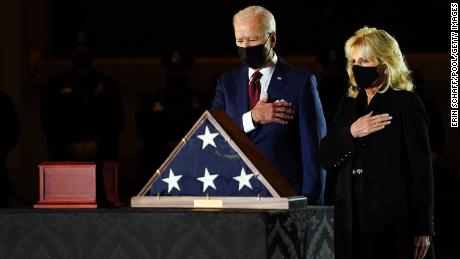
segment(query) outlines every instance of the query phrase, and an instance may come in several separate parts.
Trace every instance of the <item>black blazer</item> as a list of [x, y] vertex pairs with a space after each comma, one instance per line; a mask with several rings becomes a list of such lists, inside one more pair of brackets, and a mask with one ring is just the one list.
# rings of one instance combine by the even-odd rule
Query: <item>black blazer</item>
[[[337, 172], [335, 211], [335, 229], [337, 233], [348, 233], [348, 239], [352, 228], [352, 169], [362, 169], [362, 187], [359, 192], [362, 202], [359, 208], [360, 235], [373, 235], [389, 227], [396, 222], [404, 222], [401, 234], [407, 233], [409, 237], [424, 235], [433, 235], [433, 177], [430, 148], [428, 134], [428, 119], [422, 102], [415, 93], [406, 91], [395, 91], [390, 89], [383, 94], [377, 93], [367, 108], [360, 105], [367, 100], [364, 90], [355, 98], [344, 96], [340, 101], [333, 124], [328, 133], [321, 141], [320, 154], [321, 164], [326, 170]], [[353, 138], [350, 131], [351, 124], [369, 111], [373, 111], [373, 115], [388, 113], [393, 117], [392, 122], [382, 130], [361, 138]]]

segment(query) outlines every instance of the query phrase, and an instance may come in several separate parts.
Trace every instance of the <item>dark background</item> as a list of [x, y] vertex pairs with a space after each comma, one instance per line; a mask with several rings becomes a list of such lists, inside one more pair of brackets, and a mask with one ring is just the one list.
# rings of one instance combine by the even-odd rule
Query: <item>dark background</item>
[[[88, 46], [95, 54], [94, 68], [115, 79], [119, 84], [123, 100], [125, 124], [120, 136], [119, 161], [120, 191], [126, 201], [141, 189], [134, 185], [138, 168], [139, 149], [142, 144], [135, 132], [135, 117], [143, 98], [165, 86], [165, 71], [160, 58], [168, 50], [175, 47], [186, 49], [196, 57], [197, 63], [190, 73], [193, 88], [213, 97], [216, 76], [239, 64], [236, 54], [232, 24], [232, 17], [239, 10], [250, 5], [261, 5], [266, 7], [274, 14], [277, 24], [277, 44], [275, 51], [287, 61], [315, 73], [321, 91], [328, 75], [318, 63], [332, 49], [338, 51], [339, 65], [334, 68], [343, 73], [344, 69], [343, 44], [354, 32], [365, 25], [384, 29], [397, 39], [402, 51], [406, 55], [410, 69], [419, 71], [425, 80], [424, 87], [425, 104], [433, 111], [432, 131], [436, 137], [432, 144], [439, 149], [434, 157], [436, 197], [435, 217], [437, 252], [438, 258], [458, 258], [458, 234], [460, 230], [460, 198], [459, 130], [450, 126], [450, 83], [449, 79], [450, 21], [450, 4], [439, 1], [422, 2], [390, 1], [291, 1], [283, 0], [261, 1], [230, 0], [204, 1], [155, 1], [80, 0], [76, 1], [54, 0], [0, 0], [0, 90], [11, 96], [19, 116], [21, 127], [18, 143], [8, 157], [10, 195], [9, 207], [29, 207], [38, 200], [38, 164], [49, 159], [46, 141], [40, 126], [39, 106], [50, 79], [71, 67], [70, 54], [76, 50], [78, 32], [85, 32]], [[333, 107], [335, 103], [327, 100], [330, 95], [321, 92], [323, 106]]]
[[365, 25], [382, 28], [397, 38], [403, 51], [410, 52], [436, 52], [449, 50], [448, 30], [450, 5], [434, 2], [426, 3], [419, 1], [415, 4], [386, 1], [369, 1], [360, 3], [353, 1], [240, 1], [231, 0], [215, 1], [146, 1], [91, 0], [69, 1], [53, 0], [52, 5], [52, 50], [50, 56], [62, 56], [74, 49], [78, 30], [87, 33], [89, 42], [99, 56], [108, 57], [157, 56], [172, 45], [186, 47], [198, 56], [235, 55], [235, 50], [232, 23], [232, 16], [239, 10], [252, 4], [259, 4], [271, 10], [277, 23], [278, 44], [277, 51], [283, 55], [298, 55], [311, 54], [326, 48], [342, 49], [345, 40], [355, 31]]

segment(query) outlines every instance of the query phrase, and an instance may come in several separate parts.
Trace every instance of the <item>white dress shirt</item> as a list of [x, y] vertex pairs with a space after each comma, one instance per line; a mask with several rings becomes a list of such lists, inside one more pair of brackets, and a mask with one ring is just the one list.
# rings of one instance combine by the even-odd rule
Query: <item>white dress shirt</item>
[[[269, 60], [269, 64], [268, 66], [261, 69], [258, 71], [263, 75], [260, 79], [261, 90], [260, 93], [260, 98], [258, 99], [262, 99], [267, 93], [269, 84], [276, 65], [278, 59], [277, 58], [276, 53], [273, 52], [273, 57], [270, 62]], [[249, 111], [242, 115], [242, 117], [243, 127], [245, 132], [248, 133], [252, 131], [256, 128], [253, 122], [252, 117], [252, 113], [253, 112]], [[249, 82], [253, 74], [257, 70], [255, 69], [249, 68], [248, 70], [248, 74]]]

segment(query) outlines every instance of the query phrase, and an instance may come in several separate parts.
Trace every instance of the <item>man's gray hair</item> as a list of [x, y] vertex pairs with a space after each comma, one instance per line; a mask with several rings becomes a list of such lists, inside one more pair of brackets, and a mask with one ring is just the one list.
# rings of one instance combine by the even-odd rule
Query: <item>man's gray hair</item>
[[261, 6], [250, 6], [236, 13], [233, 17], [233, 26], [237, 20], [245, 19], [253, 17], [260, 16], [262, 21], [262, 24], [263, 28], [267, 33], [276, 32], [276, 23], [273, 15], [270, 11], [265, 8]]

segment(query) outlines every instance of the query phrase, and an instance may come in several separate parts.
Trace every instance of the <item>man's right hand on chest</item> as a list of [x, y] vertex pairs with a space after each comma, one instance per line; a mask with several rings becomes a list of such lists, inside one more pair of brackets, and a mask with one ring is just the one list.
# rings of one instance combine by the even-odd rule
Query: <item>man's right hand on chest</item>
[[285, 101], [281, 101], [270, 103], [268, 103], [268, 95], [265, 95], [256, 105], [251, 112], [253, 121], [255, 125], [259, 124], [278, 123], [282, 124], [286, 124], [294, 118], [294, 109], [291, 103]]

